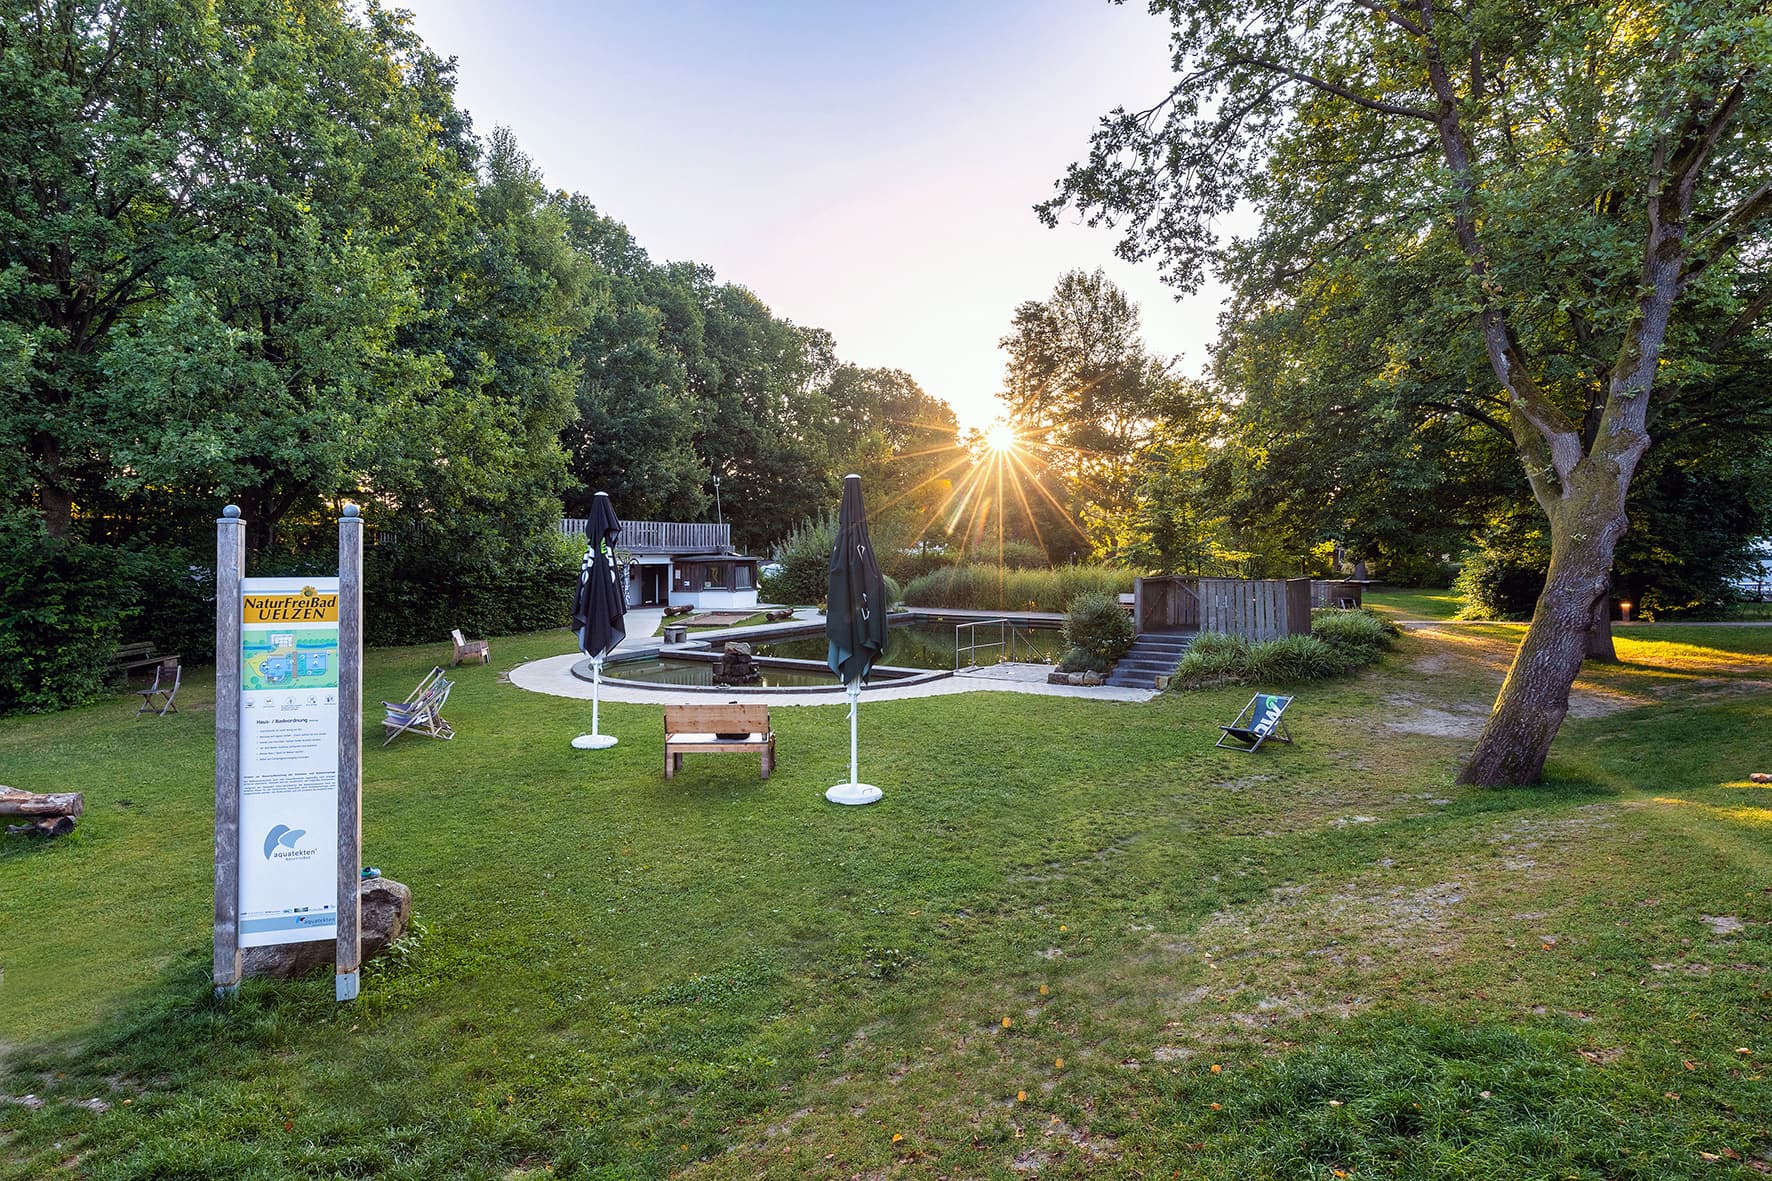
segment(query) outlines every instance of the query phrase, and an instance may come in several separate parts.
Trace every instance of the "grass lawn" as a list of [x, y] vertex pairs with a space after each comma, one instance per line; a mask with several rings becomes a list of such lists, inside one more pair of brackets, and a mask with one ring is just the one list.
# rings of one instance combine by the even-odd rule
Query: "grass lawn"
[[1368, 588], [1362, 598], [1363, 604], [1394, 619], [1400, 620], [1451, 619], [1463, 607], [1463, 601], [1454, 591], [1426, 588], [1408, 588], [1381, 586]]
[[[566, 632], [494, 640], [495, 665], [459, 669], [452, 744], [410, 738], [366, 748], [365, 859], [414, 889], [418, 932], [366, 970], [362, 1000], [334, 1006], [329, 979], [249, 984], [225, 1007], [208, 990], [213, 728], [201, 677], [186, 681], [181, 715], [136, 721], [132, 699], [0, 724], [0, 781], [35, 790], [84, 789], [88, 815], [75, 835], [53, 843], [0, 839], [0, 1178], [665, 1177], [1728, 1178], [1772, 1171], [1772, 790], [1746, 778], [1772, 766], [1772, 628], [1619, 629], [1620, 664], [1583, 678], [1543, 789], [1483, 792], [1451, 784], [1521, 629], [1487, 625], [1414, 629], [1376, 670], [1302, 692], [1286, 718], [1298, 742], [1249, 755], [1211, 747], [1248, 692], [1172, 693], [1146, 706], [985, 693], [863, 706], [862, 769], [887, 795], [873, 808], [836, 809], [820, 793], [848, 772], [843, 705], [776, 709], [780, 767], [764, 784], [752, 758], [702, 756], [662, 779], [659, 707], [604, 704], [612, 751], [573, 751], [588, 706], [518, 691], [498, 676], [514, 662], [573, 649]], [[432, 647], [371, 652], [365, 698], [401, 697], [446, 650]]]

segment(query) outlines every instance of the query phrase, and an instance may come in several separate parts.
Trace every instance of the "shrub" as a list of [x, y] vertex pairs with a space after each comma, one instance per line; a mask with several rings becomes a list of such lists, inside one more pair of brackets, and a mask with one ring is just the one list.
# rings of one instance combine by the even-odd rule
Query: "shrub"
[[904, 601], [912, 605], [987, 610], [1026, 610], [1063, 611], [1081, 594], [1093, 592], [1115, 595], [1131, 591], [1134, 575], [1131, 570], [1116, 566], [1082, 565], [1042, 569], [1012, 570], [1002, 566], [969, 564], [939, 568], [910, 582], [904, 589]]
[[1071, 647], [1065, 651], [1057, 666], [1058, 670], [1064, 672], [1081, 672], [1088, 671], [1105, 674], [1109, 668], [1109, 662], [1092, 653], [1088, 649], [1081, 647]]
[[1130, 615], [1120, 606], [1115, 596], [1098, 592], [1084, 592], [1072, 601], [1063, 629], [1064, 637], [1073, 650], [1080, 649], [1106, 666], [1122, 658], [1134, 643], [1134, 628]]
[[26, 520], [0, 525], [0, 644], [0, 714], [52, 711], [92, 700], [102, 692], [113, 654], [135, 603], [132, 581], [138, 563], [129, 555], [75, 541], [49, 537], [37, 520]]
[[1000, 564], [1010, 569], [1042, 569], [1049, 568], [1051, 564], [1046, 553], [1040, 546], [1024, 541], [1013, 540], [1004, 542], [998, 555]]
[[1531, 615], [1544, 585], [1546, 567], [1534, 556], [1516, 558], [1485, 548], [1468, 554], [1452, 588], [1465, 601], [1458, 618], [1477, 619], [1525, 619]]
[[773, 550], [772, 557], [784, 567], [781, 572], [760, 580], [760, 592], [767, 601], [789, 604], [815, 604], [823, 601], [827, 595], [828, 570], [836, 534], [836, 513], [832, 510], [817, 518], [810, 518], [794, 528]]
[[958, 553], [941, 546], [926, 546], [907, 550], [896, 548], [883, 549], [876, 545], [877, 553], [884, 572], [902, 584], [908, 584], [932, 571], [956, 565], [960, 557]]
[[467, 561], [448, 547], [414, 539], [384, 536], [381, 543], [365, 551], [365, 641], [374, 646], [439, 641], [457, 626], [472, 636], [499, 635], [563, 627], [568, 624], [583, 551], [582, 544], [550, 530], [510, 546], [504, 554]]

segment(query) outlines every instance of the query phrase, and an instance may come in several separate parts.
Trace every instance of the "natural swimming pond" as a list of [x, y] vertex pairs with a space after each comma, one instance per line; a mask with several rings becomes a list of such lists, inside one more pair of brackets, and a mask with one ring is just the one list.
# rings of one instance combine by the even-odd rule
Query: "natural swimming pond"
[[[882, 663], [897, 667], [951, 671], [955, 668], [955, 628], [951, 622], [921, 620], [891, 627], [888, 648]], [[976, 636], [975, 658], [967, 661], [984, 667], [1008, 660], [1055, 664], [1066, 648], [1058, 628], [1021, 625], [1014, 627], [1013, 656], [1006, 649], [1011, 639], [1008, 628], [981, 625], [970, 629]], [[753, 643], [753, 653], [758, 656], [818, 660], [826, 658], [827, 641], [821, 633]]]
[[[640, 682], [695, 687], [714, 687], [713, 674], [716, 664], [709, 661], [651, 657], [642, 659], [609, 663], [604, 666], [605, 678]], [[838, 687], [837, 678], [827, 669], [784, 668], [758, 665], [763, 681], [756, 688]]]
[[[838, 687], [837, 679], [822, 665], [827, 653], [827, 640], [821, 631], [752, 643], [753, 654], [759, 658], [816, 661], [821, 665], [787, 668], [758, 664], [763, 688]], [[899, 668], [951, 671], [955, 668], [955, 639], [953, 623], [929, 620], [893, 625], [883, 665]], [[1065, 648], [1058, 628], [1017, 625], [1012, 641], [1013, 657], [1004, 649], [1012, 643], [1008, 628], [979, 626], [975, 629], [978, 645], [969, 661], [985, 667], [1009, 659], [1040, 663], [1056, 662]], [[651, 656], [645, 659], [614, 662], [605, 666], [606, 678], [691, 687], [713, 687], [713, 661]]]

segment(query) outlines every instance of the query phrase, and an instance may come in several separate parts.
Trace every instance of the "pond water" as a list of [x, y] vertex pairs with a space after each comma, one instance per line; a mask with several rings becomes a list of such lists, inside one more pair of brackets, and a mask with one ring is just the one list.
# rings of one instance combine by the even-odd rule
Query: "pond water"
[[[927, 620], [893, 626], [883, 664], [899, 668], [952, 671], [956, 665], [954, 624]], [[696, 687], [713, 687], [713, 662], [655, 657], [607, 664], [604, 673], [612, 679]], [[1023, 624], [1013, 630], [1013, 660], [1046, 663], [1056, 662], [1066, 648], [1058, 628], [1034, 627]], [[828, 643], [822, 632], [752, 643], [753, 654], [760, 657], [824, 662]], [[826, 668], [783, 668], [759, 665], [765, 688], [815, 687], [834, 688], [839, 684]], [[1008, 627], [982, 626], [972, 629], [980, 646], [974, 650], [972, 662], [985, 667], [1011, 658], [1002, 646], [1011, 643]]]
[[[955, 626], [950, 622], [920, 621], [891, 627], [889, 645], [881, 663], [897, 667], [952, 671], [955, 667]], [[968, 662], [983, 666], [1010, 660], [1054, 664], [1066, 649], [1059, 629], [1024, 625], [1014, 627], [1013, 656], [1005, 649], [1011, 640], [1009, 627], [979, 626], [966, 630], [975, 635], [978, 646]], [[757, 656], [820, 660], [826, 658], [827, 642], [822, 633], [754, 643], [753, 650]], [[961, 644], [970, 643], [963, 631]]]
[[[694, 687], [714, 687], [713, 672], [716, 666], [713, 662], [665, 658], [647, 658], [606, 664], [604, 670], [605, 678]], [[759, 665], [764, 681], [750, 688], [778, 688], [815, 686], [826, 688], [840, 687], [835, 677], [826, 669], [779, 668]]]

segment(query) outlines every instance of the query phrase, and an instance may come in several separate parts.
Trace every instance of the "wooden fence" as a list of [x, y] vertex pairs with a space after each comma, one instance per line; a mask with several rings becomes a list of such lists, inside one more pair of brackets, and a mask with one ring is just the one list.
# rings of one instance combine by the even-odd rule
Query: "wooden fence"
[[1313, 580], [1311, 584], [1311, 607], [1316, 608], [1359, 607], [1363, 605], [1363, 594], [1365, 583], [1356, 581], [1339, 581]]
[[1134, 592], [1134, 621], [1137, 632], [1168, 630], [1195, 630], [1241, 635], [1256, 641], [1309, 632], [1313, 592], [1311, 579], [1260, 580], [1178, 577], [1136, 578]]

